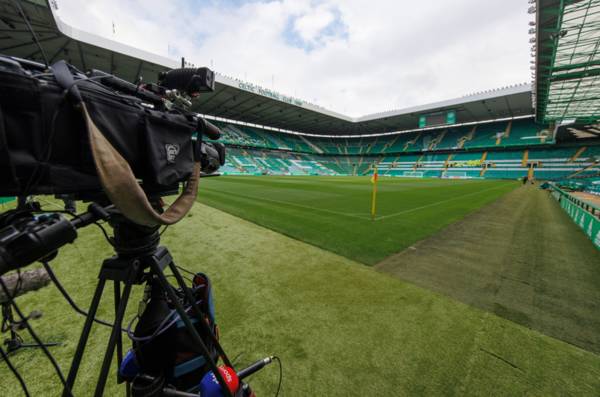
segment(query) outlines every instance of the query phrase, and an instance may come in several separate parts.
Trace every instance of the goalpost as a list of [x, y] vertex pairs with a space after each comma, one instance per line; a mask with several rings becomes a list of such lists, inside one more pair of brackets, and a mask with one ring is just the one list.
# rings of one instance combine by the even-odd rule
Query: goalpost
[[404, 171], [404, 173], [400, 176], [405, 177], [422, 178], [424, 175], [425, 174], [421, 171]]
[[442, 177], [444, 178], [453, 179], [464, 179], [468, 178], [467, 172], [465, 171], [446, 171], [443, 175]]

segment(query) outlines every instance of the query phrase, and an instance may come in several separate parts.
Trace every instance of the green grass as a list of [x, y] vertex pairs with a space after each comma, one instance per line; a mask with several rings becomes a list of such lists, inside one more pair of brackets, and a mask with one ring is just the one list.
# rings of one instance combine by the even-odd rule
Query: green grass
[[[284, 362], [283, 396], [473, 396], [491, 395], [512, 396], [595, 396], [600, 388], [600, 357], [478, 309], [402, 281], [345, 258], [273, 232], [206, 206], [196, 205], [189, 216], [177, 226], [169, 228], [163, 238], [178, 264], [208, 273], [213, 279], [218, 321], [221, 328], [224, 347], [233, 358], [241, 352], [240, 367], [268, 354], [278, 354]], [[87, 227], [75, 244], [63, 248], [53, 265], [59, 277], [81, 306], [86, 307], [91, 299], [101, 259], [111, 253], [97, 229]], [[63, 346], [52, 348], [63, 368], [68, 367], [83, 321], [74, 314], [52, 286], [17, 299], [24, 310], [42, 309], [44, 318], [32, 322], [44, 340], [63, 341]], [[25, 375], [33, 395], [58, 396], [59, 384], [40, 351], [30, 350], [14, 354], [13, 361]], [[79, 396], [91, 395], [108, 335], [106, 328], [94, 327], [75, 392]], [[253, 377], [251, 383], [259, 396], [273, 395], [277, 380], [277, 368], [271, 366]], [[0, 396], [19, 396], [18, 386], [5, 366], [0, 364]], [[100, 310], [100, 317], [111, 319], [113, 294], [109, 290]], [[111, 377], [106, 392], [110, 396], [123, 396], [125, 391]], [[134, 314], [142, 287], [135, 287], [127, 318]]]
[[377, 216], [373, 222], [370, 218], [371, 193], [372, 187], [368, 177], [228, 177], [202, 179], [199, 201], [292, 237], [299, 239], [366, 264], [374, 264], [387, 257], [438, 231], [484, 205], [492, 202], [519, 185], [514, 181], [417, 179], [381, 178], [378, 185]]
[[404, 280], [454, 298], [596, 353], [600, 353], [600, 252], [582, 230], [573, 222], [549, 193], [534, 186], [526, 186], [517, 189], [481, 210], [450, 226], [432, 237], [415, 244], [413, 248], [391, 256], [377, 265], [377, 269], [393, 274]]
[[[570, 329], [583, 338], [597, 338], [597, 274], [587, 239], [551, 200], [533, 187], [515, 189], [513, 182], [418, 180], [384, 180], [381, 184], [379, 220], [371, 221], [368, 213], [370, 186], [367, 178], [227, 178], [202, 180], [201, 200], [298, 238], [293, 239], [208, 206], [197, 204], [183, 221], [167, 230], [162, 239], [179, 265], [211, 275], [223, 345], [231, 358], [239, 355], [238, 368], [270, 354], [278, 354], [284, 363], [283, 396], [482, 396], [596, 396], [600, 386], [600, 356], [529, 328], [535, 328], [564, 339]], [[112, 254], [97, 228], [85, 228], [76, 243], [63, 248], [53, 264], [59, 278], [82, 308], [89, 305], [102, 259]], [[51, 349], [66, 373], [83, 323], [52, 286], [17, 299], [24, 311], [43, 310], [43, 318], [32, 322], [43, 340], [64, 343]], [[40, 350], [24, 350], [12, 356], [12, 361], [26, 377], [32, 395], [59, 395], [60, 385]], [[108, 337], [108, 329], [95, 325], [75, 389], [76, 396], [91, 395]], [[278, 372], [270, 366], [250, 380], [258, 396], [269, 396], [275, 391]], [[0, 396], [20, 396], [18, 385], [4, 364], [0, 366]], [[112, 320], [112, 291], [108, 289], [98, 315]], [[124, 389], [114, 381], [114, 364], [105, 395], [124, 396]], [[126, 318], [134, 316], [143, 288], [135, 287]], [[348, 258], [355, 255], [364, 263], [373, 263], [388, 255], [376, 270]], [[324, 246], [346, 255], [338, 255], [315, 246]], [[412, 247], [400, 254], [388, 256], [407, 246]], [[417, 243], [420, 238], [433, 234], [433, 238]], [[352, 241], [343, 242], [338, 233]]]

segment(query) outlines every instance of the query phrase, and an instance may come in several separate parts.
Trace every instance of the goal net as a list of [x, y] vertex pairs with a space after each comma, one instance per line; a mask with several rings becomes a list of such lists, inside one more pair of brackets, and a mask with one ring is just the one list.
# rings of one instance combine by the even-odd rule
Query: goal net
[[463, 179], [468, 178], [467, 172], [465, 171], [447, 171], [443, 176], [443, 178], [454, 179]]
[[408, 177], [421, 178], [424, 176], [424, 173], [419, 171], [403, 171], [405, 172], [401, 175], [404, 177]]

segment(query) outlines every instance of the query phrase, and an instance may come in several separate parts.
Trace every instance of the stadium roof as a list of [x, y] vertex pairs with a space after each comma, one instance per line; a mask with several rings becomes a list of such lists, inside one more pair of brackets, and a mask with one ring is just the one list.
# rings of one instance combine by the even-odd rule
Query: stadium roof
[[[193, 109], [199, 113], [301, 133], [328, 135], [364, 135], [417, 129], [420, 115], [449, 111], [456, 111], [456, 122], [460, 124], [527, 116], [533, 115], [531, 87], [525, 84], [487, 91], [451, 100], [354, 118], [331, 111], [299, 99], [291, 97], [248, 83], [217, 74], [215, 92], [203, 95], [194, 101]], [[138, 76], [143, 76], [147, 82], [154, 80], [158, 72], [181, 66], [181, 62], [146, 52], [72, 27], [65, 23], [56, 12], [58, 5], [54, 0], [20, 0], [20, 4], [34, 29], [50, 63], [63, 59], [83, 70], [94, 68], [109, 72], [129, 81], [135, 81]], [[10, 0], [0, 0], [0, 53], [43, 62], [42, 54], [33, 40], [19, 12]]]
[[418, 128], [420, 115], [455, 110], [457, 123], [468, 123], [494, 119], [509, 118], [533, 115], [530, 85], [521, 85], [483, 92], [460, 98], [414, 107], [352, 118], [311, 104], [294, 98], [289, 98], [265, 89], [219, 75], [215, 92], [204, 95], [195, 102], [194, 109], [199, 113], [304, 133], [330, 135], [364, 135], [408, 130]]
[[535, 96], [537, 120], [545, 123], [569, 121], [579, 123], [591, 123], [600, 120], [600, 0], [536, 0], [536, 26], [535, 31], [536, 73]]

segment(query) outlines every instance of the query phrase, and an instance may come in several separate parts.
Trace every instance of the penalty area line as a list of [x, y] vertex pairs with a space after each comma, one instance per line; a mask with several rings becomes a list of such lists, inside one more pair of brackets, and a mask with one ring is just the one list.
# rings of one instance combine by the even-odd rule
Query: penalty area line
[[410, 209], [387, 215], [377, 217], [373, 220], [377, 221], [390, 218], [409, 213], [428, 208], [442, 204], [459, 199], [477, 194], [488, 191], [496, 189], [510, 185], [511, 184], [504, 184], [490, 188], [469, 193], [433, 203], [426, 205]]
[[225, 192], [217, 190], [207, 189], [205, 188], [204, 190], [228, 195], [237, 196], [242, 198], [255, 200], [258, 201], [265, 201], [285, 205], [297, 207], [310, 210], [322, 212], [329, 213], [337, 215], [349, 217], [362, 220], [367, 220], [371, 218], [369, 218], [362, 216], [358, 216], [353, 214], [319, 208], [306, 205], [299, 204], [286, 201], [276, 200], [267, 198], [244, 195], [237, 193]]

